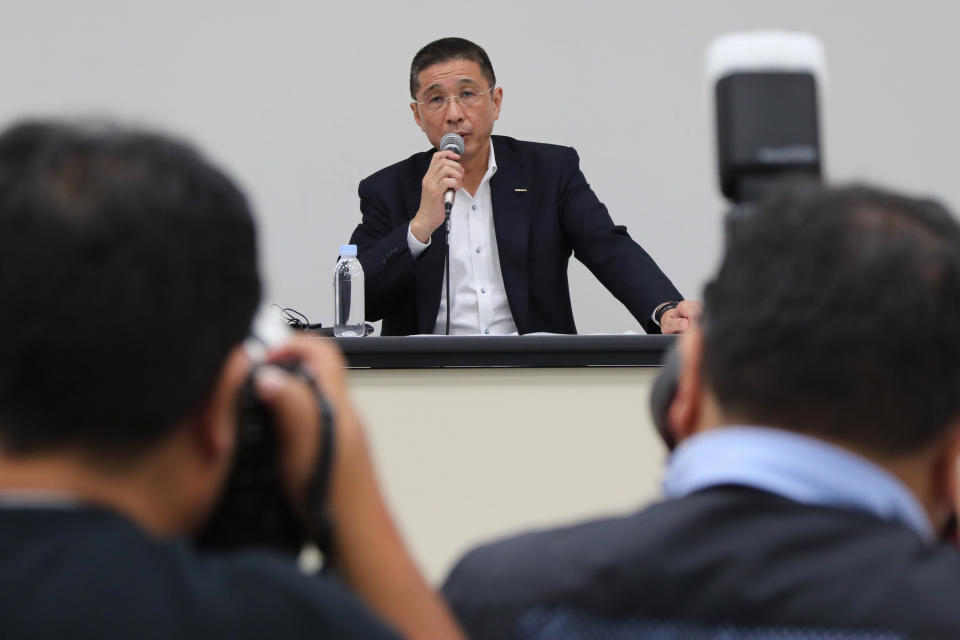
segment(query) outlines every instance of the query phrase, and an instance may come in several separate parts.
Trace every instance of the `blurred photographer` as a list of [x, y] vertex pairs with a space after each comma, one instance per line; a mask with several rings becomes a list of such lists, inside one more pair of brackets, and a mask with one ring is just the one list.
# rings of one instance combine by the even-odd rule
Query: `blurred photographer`
[[[267, 354], [271, 362], [296, 360], [312, 377], [337, 416], [326, 504], [334, 545], [332, 564], [340, 579], [302, 574], [291, 559], [270, 551], [200, 552], [182, 539], [203, 526], [222, 494], [237, 448], [238, 396], [252, 366], [242, 347], [260, 298], [255, 226], [245, 198], [230, 179], [185, 144], [159, 135], [101, 126], [29, 121], [0, 134], [0, 571], [0, 612], [4, 637], [137, 637], [142, 638], [395, 637], [389, 626], [411, 637], [459, 637], [459, 631], [406, 552], [380, 493], [361, 424], [349, 400], [339, 351], [318, 339], [300, 339]], [[306, 530], [318, 515], [308, 490], [318, 473], [324, 430], [313, 388], [278, 366], [259, 367], [254, 387], [276, 422], [278, 472], [282, 491]]]
[[703, 321], [681, 339], [677, 391], [666, 415], [667, 439], [680, 443], [672, 453], [663, 478], [664, 500], [633, 513], [519, 535], [471, 550], [452, 571], [443, 589], [471, 638], [960, 638], [960, 553], [938, 540], [951, 519], [960, 486], [960, 223], [940, 204], [866, 186], [832, 187], [803, 183], [776, 190], [730, 225], [722, 265], [705, 289]]

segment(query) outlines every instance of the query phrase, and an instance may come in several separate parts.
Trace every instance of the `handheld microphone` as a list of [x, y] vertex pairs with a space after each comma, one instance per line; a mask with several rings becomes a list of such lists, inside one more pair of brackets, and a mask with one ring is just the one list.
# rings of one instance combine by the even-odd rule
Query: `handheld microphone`
[[[462, 137], [456, 133], [449, 133], [444, 135], [441, 139], [439, 147], [440, 151], [448, 150], [456, 153], [461, 156], [465, 149], [465, 143]], [[455, 191], [451, 188], [445, 192], [444, 197], [445, 212], [449, 217], [453, 204], [455, 195]]]
[[[452, 302], [450, 291], [450, 271], [449, 250], [450, 220], [455, 194], [454, 188], [446, 189], [444, 196], [445, 220], [445, 272], [446, 304], [446, 325], [445, 334], [449, 336], [450, 326], [450, 318]], [[450, 150], [461, 156], [465, 149], [465, 141], [458, 133], [447, 133], [440, 140], [439, 151]]]

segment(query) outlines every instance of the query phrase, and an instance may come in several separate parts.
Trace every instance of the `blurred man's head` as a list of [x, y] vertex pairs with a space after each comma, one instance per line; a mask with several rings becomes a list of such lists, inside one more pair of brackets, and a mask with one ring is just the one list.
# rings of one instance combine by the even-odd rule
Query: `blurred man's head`
[[9, 455], [24, 456], [67, 450], [82, 451], [102, 459], [135, 457], [168, 437], [182, 420], [201, 408], [214, 389], [228, 356], [246, 336], [260, 295], [254, 224], [244, 196], [223, 173], [185, 144], [157, 135], [104, 126], [30, 121], [10, 128], [0, 138], [0, 449]]
[[[696, 383], [708, 392], [714, 414], [712, 422], [768, 425], [812, 435], [881, 457], [910, 456], [934, 445], [956, 427], [960, 409], [960, 227], [947, 210], [935, 202], [918, 200], [862, 186], [832, 189], [815, 184], [782, 189], [731, 228], [724, 259], [714, 280], [706, 286], [703, 328], [688, 342], [697, 346], [692, 357], [699, 363]], [[672, 420], [683, 435], [690, 432], [693, 422], [682, 401]], [[689, 382], [692, 371], [685, 370], [680, 380]]]

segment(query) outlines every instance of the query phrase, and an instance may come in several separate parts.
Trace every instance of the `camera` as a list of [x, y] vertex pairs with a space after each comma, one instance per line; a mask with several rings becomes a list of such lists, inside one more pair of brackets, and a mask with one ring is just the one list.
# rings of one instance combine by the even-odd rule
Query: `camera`
[[255, 378], [258, 368], [262, 366], [267, 346], [279, 344], [285, 332], [271, 329], [260, 334], [269, 338], [253, 337], [245, 346], [255, 363], [240, 389], [237, 400], [236, 448], [225, 487], [211, 515], [193, 540], [198, 547], [221, 550], [248, 548], [268, 549], [297, 556], [307, 543], [313, 543], [329, 558], [332, 553], [332, 535], [327, 500], [332, 464], [336, 430], [333, 412], [312, 376], [296, 361], [280, 362], [279, 366], [303, 380], [312, 389], [321, 423], [321, 437], [316, 466], [304, 497], [305, 513], [295, 506], [281, 484], [278, 436], [272, 413], [261, 401], [256, 393]]
[[[817, 38], [809, 34], [770, 31], [725, 34], [712, 42], [706, 54], [707, 75], [714, 89], [717, 168], [721, 193], [734, 205], [725, 218], [725, 232], [729, 236], [751, 211], [751, 205], [761, 200], [770, 189], [787, 176], [819, 180], [822, 170], [819, 115], [820, 88], [826, 76], [826, 59], [823, 46]], [[651, 391], [650, 408], [656, 429], [670, 451], [677, 445], [667, 422], [667, 414], [675, 396], [681, 362], [675, 343], [665, 353], [662, 367]]]

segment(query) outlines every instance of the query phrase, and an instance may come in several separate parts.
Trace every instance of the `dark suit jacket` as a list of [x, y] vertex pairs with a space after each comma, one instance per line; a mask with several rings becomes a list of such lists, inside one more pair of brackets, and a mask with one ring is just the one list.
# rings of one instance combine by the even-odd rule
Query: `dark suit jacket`
[[[632, 515], [518, 536], [471, 551], [454, 567], [442, 589], [472, 640], [546, 637], [661, 638], [716, 638], [707, 630], [729, 629], [722, 637], [779, 638], [960, 638], [960, 555], [955, 548], [927, 543], [908, 527], [860, 512], [799, 504], [758, 490], [728, 486], [706, 490], [678, 500], [664, 502]], [[757, 634], [756, 629], [778, 627], [821, 631], [813, 634]], [[870, 630], [874, 635], [835, 635], [837, 630]]]
[[[572, 148], [520, 141], [503, 136], [492, 136], [498, 169], [490, 184], [500, 264], [510, 308], [519, 332], [576, 333], [568, 286], [567, 265], [572, 253], [624, 304], [650, 334], [660, 332], [649, 316], [661, 302], [683, 298], [646, 252], [630, 238], [625, 227], [614, 225], [603, 204], [595, 196], [580, 170], [578, 156]], [[443, 225], [434, 232], [430, 247], [415, 260], [406, 245], [408, 226], [420, 205], [421, 183], [433, 153], [432, 149], [381, 170], [359, 184], [362, 218], [350, 241], [357, 245], [366, 280], [366, 314], [369, 319], [383, 319], [383, 335], [402, 335], [433, 332], [441, 296], [445, 242]]]

